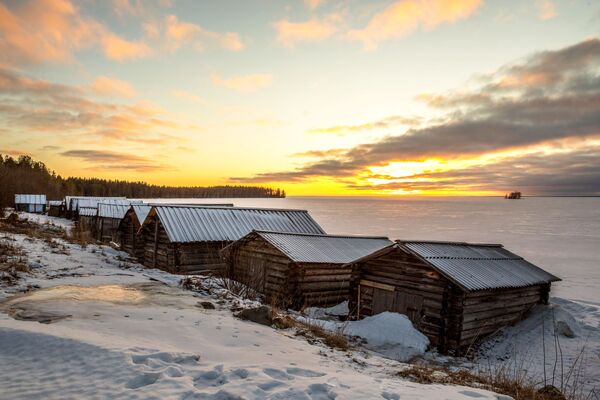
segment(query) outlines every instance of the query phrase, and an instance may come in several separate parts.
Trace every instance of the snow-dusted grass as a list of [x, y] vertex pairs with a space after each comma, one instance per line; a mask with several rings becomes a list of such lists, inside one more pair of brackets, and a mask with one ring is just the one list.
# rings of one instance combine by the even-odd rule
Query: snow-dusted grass
[[[234, 318], [230, 309], [242, 303], [225, 290], [207, 282], [206, 290], [196, 293], [178, 288], [180, 278], [160, 271], [147, 269], [129, 261], [127, 255], [104, 246], [90, 245], [84, 247], [56, 238], [53, 245], [46, 240], [13, 233], [6, 235], [25, 251], [30, 273], [22, 273], [16, 285], [0, 287], [0, 353], [0, 398], [15, 399], [115, 398], [134, 399], [337, 399], [439, 399], [497, 398], [492, 392], [458, 386], [421, 385], [398, 378], [396, 372], [401, 364], [359, 350], [340, 352], [319, 344], [311, 344], [291, 330], [279, 330]], [[198, 303], [209, 301], [215, 306], [214, 310], [204, 308]]]

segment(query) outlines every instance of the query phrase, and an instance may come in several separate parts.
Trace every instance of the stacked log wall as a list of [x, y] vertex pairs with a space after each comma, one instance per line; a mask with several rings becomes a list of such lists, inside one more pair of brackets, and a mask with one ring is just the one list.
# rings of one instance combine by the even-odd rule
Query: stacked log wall
[[145, 225], [141, 233], [143, 237], [144, 247], [144, 265], [150, 268], [157, 268], [172, 273], [178, 273], [176, 267], [175, 246], [170, 241], [163, 226], [158, 219], [154, 218], [151, 222]]
[[128, 213], [121, 222], [118, 229], [117, 234], [121, 248], [131, 256], [136, 258], [139, 262], [143, 264], [144, 254], [144, 244], [143, 235], [138, 234], [139, 229], [139, 225], [137, 222], [137, 218], [130, 213]]
[[196, 243], [184, 243], [175, 245], [176, 252], [177, 268], [180, 274], [204, 274], [223, 275], [225, 271], [225, 263], [220, 254], [220, 250], [228, 244], [228, 242], [200, 242]]
[[298, 269], [298, 277], [297, 284], [299, 288], [298, 292], [301, 294], [301, 302], [303, 306], [312, 306], [327, 307], [335, 305], [348, 300], [350, 291], [350, 281], [352, 274], [352, 267], [344, 267], [340, 264], [306, 263], [301, 263]]
[[463, 302], [463, 314], [459, 347], [459, 351], [463, 351], [473, 345], [484, 336], [491, 334], [503, 327], [511, 325], [523, 319], [534, 305], [545, 302], [545, 295], [549, 290], [549, 284], [543, 284], [529, 287], [476, 291], [465, 294]]
[[97, 233], [96, 239], [102, 242], [107, 243], [114, 240], [119, 226], [120, 219], [112, 218], [105, 218], [97, 217], [96, 227]]
[[385, 292], [389, 292], [391, 298], [383, 307], [390, 311], [394, 311], [394, 298], [400, 293], [404, 296], [411, 296], [422, 301], [421, 308], [417, 315], [407, 315], [418, 329], [430, 339], [431, 344], [441, 349], [445, 349], [448, 340], [457, 335], [459, 331], [458, 319], [451, 314], [459, 312], [459, 307], [454, 298], [450, 282], [418, 258], [399, 249], [394, 249], [390, 252], [354, 265], [351, 280], [350, 306], [351, 313], [360, 319], [372, 315], [381, 310], [374, 310], [374, 303], [382, 304], [381, 295]]

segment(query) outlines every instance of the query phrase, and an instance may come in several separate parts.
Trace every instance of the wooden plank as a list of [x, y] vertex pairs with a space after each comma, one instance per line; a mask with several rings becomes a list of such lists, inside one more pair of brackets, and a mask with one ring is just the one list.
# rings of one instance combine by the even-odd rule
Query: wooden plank
[[388, 291], [394, 291], [395, 287], [391, 285], [371, 281], [363, 279], [360, 280], [360, 285], [364, 286], [368, 286]]

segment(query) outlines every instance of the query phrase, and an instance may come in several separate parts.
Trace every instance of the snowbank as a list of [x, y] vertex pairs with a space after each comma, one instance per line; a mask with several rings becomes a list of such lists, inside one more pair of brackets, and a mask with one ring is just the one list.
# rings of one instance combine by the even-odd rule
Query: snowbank
[[[497, 366], [508, 365], [526, 372], [535, 381], [544, 382], [544, 359], [547, 380], [557, 386], [562, 382], [564, 386], [570, 386], [575, 378], [588, 389], [600, 386], [600, 305], [557, 298], [552, 298], [548, 306], [541, 305], [534, 308], [526, 319], [512, 326], [501, 330], [498, 334], [487, 339], [481, 344], [476, 360], [477, 365], [485, 369], [490, 365]], [[572, 365], [581, 370], [577, 373], [571, 370]]]
[[349, 336], [362, 338], [365, 342], [365, 347], [386, 357], [400, 361], [407, 361], [416, 356], [423, 355], [429, 345], [429, 341], [427, 337], [414, 328], [407, 316], [391, 312], [384, 312], [379, 314], [356, 321], [339, 322], [323, 320], [310, 319], [302, 317], [298, 318], [301, 322], [318, 325], [325, 329], [333, 332], [340, 331]]
[[26, 219], [31, 222], [41, 225], [53, 225], [64, 229], [69, 233], [74, 226], [74, 222], [65, 218], [53, 217], [41, 214], [37, 214], [24, 212], [17, 212], [18, 216], [22, 219]]
[[328, 308], [310, 307], [304, 309], [303, 313], [307, 318], [322, 319], [328, 317], [340, 317], [349, 315], [348, 301], [344, 301], [344, 302]]

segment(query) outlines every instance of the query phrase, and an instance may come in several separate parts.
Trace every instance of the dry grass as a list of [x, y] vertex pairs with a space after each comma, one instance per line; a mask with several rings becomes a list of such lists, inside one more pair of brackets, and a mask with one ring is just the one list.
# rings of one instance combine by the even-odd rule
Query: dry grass
[[316, 322], [312, 322], [306, 323], [294, 320], [293, 319], [295, 328], [297, 329], [297, 335], [316, 338], [321, 342], [329, 347], [344, 351], [348, 351], [352, 347], [347, 337], [343, 332], [343, 329], [339, 329], [335, 331], [330, 331], [325, 329]]
[[399, 372], [398, 375], [404, 378], [423, 384], [449, 384], [460, 385], [479, 388], [510, 396], [517, 400], [557, 400], [557, 396], [550, 393], [545, 393], [537, 390], [535, 384], [531, 382], [519, 379], [515, 379], [504, 371], [499, 370], [492, 374], [482, 373], [476, 373], [464, 370], [458, 370], [454, 371], [449, 369], [418, 366], [412, 366]]
[[25, 253], [17, 246], [8, 242], [9, 238], [3, 238], [0, 241], [0, 281], [8, 285], [14, 285], [19, 279], [19, 273], [29, 273], [30, 269], [25, 261]]

